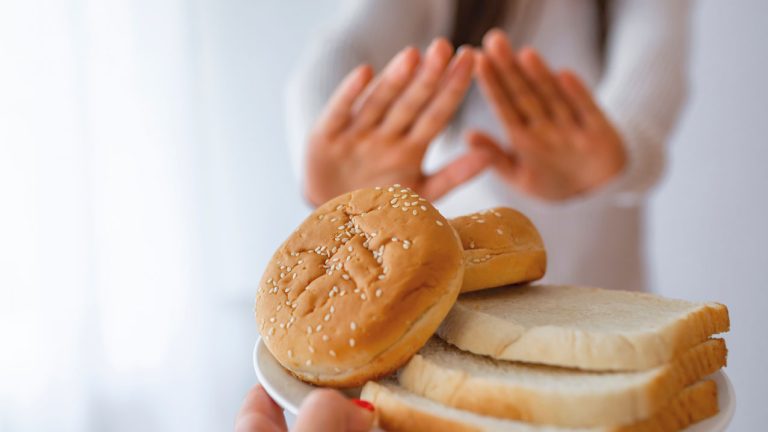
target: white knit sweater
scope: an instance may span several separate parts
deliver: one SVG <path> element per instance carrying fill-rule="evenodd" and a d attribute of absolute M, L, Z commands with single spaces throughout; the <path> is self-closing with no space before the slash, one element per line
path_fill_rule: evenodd
<path fill-rule="evenodd" d="M 592 87 L 599 102 L 622 134 L 629 158 L 627 169 L 618 179 L 586 196 L 560 203 L 545 203 L 523 196 L 489 172 L 482 175 L 440 200 L 437 205 L 448 217 L 500 205 L 512 206 L 528 214 L 542 232 L 550 256 L 546 280 L 550 282 L 584 284 L 620 289 L 640 290 L 646 288 L 643 250 L 644 196 L 658 180 L 664 168 L 665 143 L 685 99 L 690 3 L 686 0 L 615 0 L 609 4 L 609 26 L 606 55 L 603 62 L 597 48 L 597 16 L 594 0 L 518 0 L 503 24 L 515 47 L 531 46 L 539 50 L 553 68 L 568 68 L 576 72 Z M 455 8 L 453 0 L 354 0 L 348 2 L 339 20 L 313 43 L 288 88 L 288 124 L 293 164 L 298 176 L 302 176 L 307 133 L 337 84 L 356 65 L 367 62 L 379 71 L 397 51 L 408 45 L 424 48 L 437 36 L 449 37 Z M 474 85 L 451 126 L 430 148 L 425 164 L 427 170 L 434 170 L 465 150 L 461 132 L 471 127 L 479 127 L 504 140 L 500 125 Z"/>

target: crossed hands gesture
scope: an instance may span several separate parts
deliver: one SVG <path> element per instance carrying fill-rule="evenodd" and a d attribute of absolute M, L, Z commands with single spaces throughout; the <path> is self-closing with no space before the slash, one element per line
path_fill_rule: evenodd
<path fill-rule="evenodd" d="M 414 47 L 406 48 L 396 55 L 377 77 L 368 65 L 358 66 L 340 83 L 310 134 L 304 188 L 307 199 L 316 206 L 341 193 L 362 187 L 398 183 L 409 186 L 429 200 L 437 199 L 490 167 L 508 184 L 531 196 L 550 201 L 563 200 L 592 190 L 618 175 L 624 167 L 626 159 L 620 136 L 596 103 L 587 87 L 571 71 L 553 72 L 532 48 L 514 52 L 503 31 L 492 30 L 484 38 L 481 51 L 463 47 L 454 53 L 450 43 L 443 39 L 436 39 L 422 56 Z M 430 144 L 448 124 L 459 106 L 474 77 L 503 127 L 505 141 L 501 142 L 479 130 L 467 130 L 468 151 L 434 173 L 426 174 L 422 168 L 423 158 Z"/>

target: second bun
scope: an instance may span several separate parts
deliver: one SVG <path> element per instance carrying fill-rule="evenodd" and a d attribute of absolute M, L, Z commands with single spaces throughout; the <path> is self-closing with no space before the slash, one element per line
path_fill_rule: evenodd
<path fill-rule="evenodd" d="M 507 285 L 534 281 L 542 278 L 546 270 L 546 253 L 542 238 L 534 225 L 525 215 L 511 208 L 499 207 L 451 219 L 450 223 L 460 236 L 464 250 L 465 272 L 461 292 L 467 292 Z"/>

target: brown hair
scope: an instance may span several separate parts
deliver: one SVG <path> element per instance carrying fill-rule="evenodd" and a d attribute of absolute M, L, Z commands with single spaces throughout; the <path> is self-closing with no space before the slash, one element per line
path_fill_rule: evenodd
<path fill-rule="evenodd" d="M 515 10 L 515 0 L 456 0 L 456 8 L 452 31 L 451 40 L 455 47 L 466 44 L 474 46 L 480 46 L 485 33 L 493 27 L 501 25 L 509 10 Z M 598 12 L 598 47 L 601 53 L 604 53 L 608 30 L 608 0 L 596 0 L 596 5 Z"/>

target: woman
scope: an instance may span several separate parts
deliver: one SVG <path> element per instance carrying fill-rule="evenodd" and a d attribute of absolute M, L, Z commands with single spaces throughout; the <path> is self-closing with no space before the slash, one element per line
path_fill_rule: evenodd
<path fill-rule="evenodd" d="M 646 284 L 643 258 L 644 198 L 662 172 L 666 141 L 684 101 L 689 2 L 664 0 L 596 2 L 592 0 L 562 1 L 372 0 L 350 3 L 341 23 L 317 42 L 290 85 L 288 111 L 294 166 L 301 177 L 307 199 L 316 206 L 332 196 L 359 187 L 392 183 L 407 184 L 434 201 L 446 215 L 453 216 L 499 205 L 511 206 L 527 214 L 540 229 L 550 254 L 546 281 L 642 291 Z M 480 44 L 454 52 L 443 36 L 456 44 Z M 424 54 L 408 46 L 427 48 Z M 512 47 L 531 47 L 515 51 Z"/>

